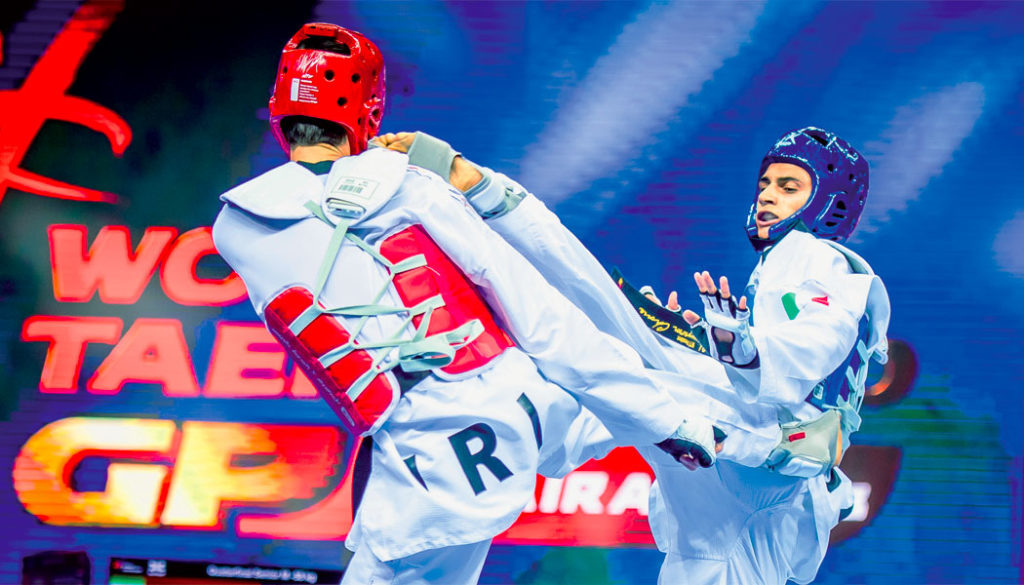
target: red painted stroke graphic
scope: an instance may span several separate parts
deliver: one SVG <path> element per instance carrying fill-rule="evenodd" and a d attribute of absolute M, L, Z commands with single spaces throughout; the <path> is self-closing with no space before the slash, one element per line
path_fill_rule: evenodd
<path fill-rule="evenodd" d="M 81 125 L 106 135 L 115 156 L 121 156 L 131 140 L 131 130 L 127 122 L 114 112 L 93 102 L 66 94 L 86 56 L 123 8 L 124 0 L 89 0 L 79 7 L 34 66 L 19 89 L 0 91 L 0 202 L 9 187 L 49 197 L 86 201 L 116 202 L 115 194 L 66 183 L 30 172 L 18 166 L 46 120 L 53 119 Z"/>

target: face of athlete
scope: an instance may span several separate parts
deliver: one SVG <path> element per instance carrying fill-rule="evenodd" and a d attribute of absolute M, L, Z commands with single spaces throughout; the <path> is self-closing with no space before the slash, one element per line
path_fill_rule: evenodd
<path fill-rule="evenodd" d="M 756 214 L 756 222 L 759 238 L 767 239 L 769 227 L 789 217 L 802 208 L 811 194 L 813 186 L 812 180 L 808 172 L 798 165 L 786 163 L 774 163 L 769 165 L 759 180 Z"/>

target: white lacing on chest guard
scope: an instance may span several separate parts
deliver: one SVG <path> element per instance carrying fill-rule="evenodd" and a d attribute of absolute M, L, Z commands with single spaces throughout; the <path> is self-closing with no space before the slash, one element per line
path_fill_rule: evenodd
<path fill-rule="evenodd" d="M 315 216 L 335 227 L 317 274 L 313 292 L 314 303 L 288 327 L 297 336 L 322 313 L 347 317 L 359 317 L 347 343 L 318 357 L 325 369 L 357 349 L 377 349 L 372 366 L 345 391 L 351 401 L 355 401 L 375 376 L 388 371 L 400 365 L 405 372 L 420 372 L 444 367 L 452 362 L 457 351 L 477 338 L 485 329 L 478 319 L 470 320 L 450 331 L 427 335 L 432 312 L 445 304 L 441 295 L 435 295 L 411 307 L 379 304 L 397 274 L 427 265 L 425 255 L 419 254 L 393 263 L 359 237 L 348 231 L 351 221 L 342 218 L 335 224 L 331 222 L 318 204 L 311 201 L 305 205 Z M 318 300 L 335 262 L 342 243 L 347 239 L 386 267 L 390 275 L 368 304 L 327 308 L 319 306 Z M 405 315 L 395 333 L 383 340 L 373 343 L 357 343 L 357 338 L 369 319 L 381 315 Z M 407 328 L 414 318 L 423 315 L 412 337 L 407 337 Z"/>

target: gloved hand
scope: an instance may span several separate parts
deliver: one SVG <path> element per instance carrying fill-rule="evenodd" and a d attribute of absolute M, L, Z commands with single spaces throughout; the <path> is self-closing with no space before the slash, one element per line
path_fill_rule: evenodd
<path fill-rule="evenodd" d="M 711 355 L 722 362 L 740 368 L 755 368 L 759 366 L 759 358 L 756 346 L 749 329 L 750 312 L 747 306 L 745 296 L 737 303 L 730 292 L 728 281 L 724 276 L 720 278 L 721 290 L 716 287 L 710 273 L 706 272 L 693 274 L 705 309 L 704 319 L 692 311 L 687 310 L 683 314 L 684 319 L 692 326 L 704 326 L 710 329 L 709 342 Z"/>
<path fill-rule="evenodd" d="M 764 466 L 769 469 L 785 475 L 800 477 L 812 477 L 827 473 L 840 463 L 843 453 L 842 426 L 842 416 L 838 410 L 830 409 L 821 414 L 818 418 L 808 421 L 782 424 L 782 437 L 779 443 L 768 456 Z"/>
<path fill-rule="evenodd" d="M 480 183 L 484 178 L 481 169 L 464 158 L 446 142 L 423 132 L 399 132 L 379 135 L 370 141 L 370 147 L 380 147 L 409 154 L 409 163 L 433 172 L 464 193 Z"/>
<path fill-rule="evenodd" d="M 710 424 L 705 418 L 689 418 L 684 420 L 672 435 L 655 445 L 670 455 L 677 461 L 692 470 L 698 467 L 708 468 L 715 463 L 717 453 L 720 449 L 719 443 L 725 439 L 725 434 Z"/>

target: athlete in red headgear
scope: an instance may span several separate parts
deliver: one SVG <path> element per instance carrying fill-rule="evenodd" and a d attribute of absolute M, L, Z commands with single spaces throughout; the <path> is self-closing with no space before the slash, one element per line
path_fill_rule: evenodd
<path fill-rule="evenodd" d="M 334 122 L 344 128 L 351 155 L 357 155 L 366 150 L 368 140 L 377 135 L 381 122 L 385 100 L 385 67 L 382 55 L 376 45 L 360 33 L 330 24 L 312 23 L 306 25 L 290 39 L 283 49 L 273 93 L 269 103 L 271 131 L 285 152 L 290 153 L 291 147 L 282 128 L 282 119 L 298 116 Z"/>
<path fill-rule="evenodd" d="M 673 379 L 675 397 L 690 396 L 690 408 L 682 407 L 628 346 L 602 332 L 475 214 L 462 195 L 434 174 L 409 164 L 407 155 L 385 149 L 364 149 L 379 127 L 384 100 L 384 63 L 376 46 L 360 34 L 329 24 L 308 24 L 284 48 L 270 105 L 271 125 L 290 161 L 221 195 L 225 204 L 212 229 L 218 250 L 244 281 L 256 311 L 350 431 L 372 439 L 372 466 L 347 545 L 355 551 L 343 583 L 473 583 L 478 576 L 491 538 L 509 527 L 533 495 L 536 472 L 557 475 L 611 447 L 611 433 L 619 443 L 659 445 L 666 460 L 707 467 L 716 460 L 712 426 L 702 415 L 714 407 L 689 379 Z"/>

